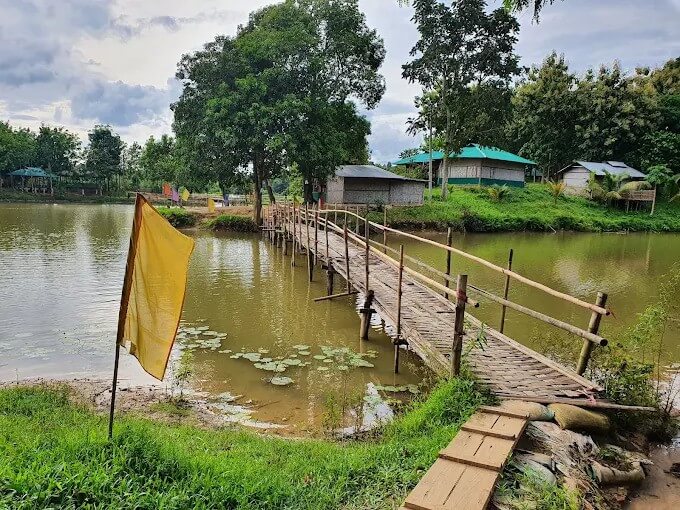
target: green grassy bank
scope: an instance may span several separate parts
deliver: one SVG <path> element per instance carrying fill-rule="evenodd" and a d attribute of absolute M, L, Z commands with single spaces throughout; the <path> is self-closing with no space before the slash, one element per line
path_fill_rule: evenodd
<path fill-rule="evenodd" d="M 127 194 L 117 195 L 88 195 L 84 196 L 76 193 L 68 193 L 61 191 L 55 191 L 54 195 L 21 192 L 4 189 L 0 189 L 0 203 L 67 203 L 90 204 L 134 204 L 135 199 L 134 195 L 127 196 Z"/>
<path fill-rule="evenodd" d="M 342 508 L 347 509 L 391 508 L 398 505 L 436 458 L 438 450 L 450 441 L 461 425 L 484 400 L 471 381 L 456 380 L 440 384 L 425 401 L 414 404 L 412 409 L 384 429 L 379 437 L 367 441 L 340 443 L 323 440 L 294 440 L 263 436 L 239 429 L 203 430 L 187 426 L 169 425 L 129 416 L 118 417 L 113 443 L 106 440 L 106 418 L 70 402 L 66 388 L 16 388 L 0 390 L 0 508 L 26 509 L 41 508 L 99 508 L 176 509 L 199 508 L 296 509 Z"/>
<path fill-rule="evenodd" d="M 608 207 L 582 197 L 562 196 L 555 202 L 547 185 L 530 184 L 523 188 L 514 188 L 500 201 L 495 201 L 488 192 L 488 188 L 450 186 L 451 191 L 446 201 L 441 200 L 439 190 L 435 191 L 434 199 L 419 207 L 392 208 L 388 210 L 388 223 L 394 228 L 444 230 L 449 226 L 459 231 L 477 232 L 570 230 L 589 232 L 612 231 L 637 231 L 680 232 L 680 203 L 658 202 L 654 215 L 650 216 L 648 211 L 633 211 L 629 212 L 613 206 Z M 374 220 L 382 222 L 382 214 L 374 214 Z"/>

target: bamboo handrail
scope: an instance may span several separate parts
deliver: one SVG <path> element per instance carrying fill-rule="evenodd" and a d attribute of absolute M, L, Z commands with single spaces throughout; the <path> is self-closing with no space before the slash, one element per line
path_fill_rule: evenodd
<path fill-rule="evenodd" d="M 473 285 L 468 285 L 470 289 L 479 293 L 491 300 L 509 308 L 557 327 L 598 345 L 604 346 L 608 343 L 607 339 L 547 315 L 502 298 Z M 403 271 L 424 283 L 444 292 L 452 292 L 451 289 L 407 266 L 403 266 Z M 403 254 L 404 258 L 450 281 L 452 277 L 414 258 Z M 369 246 L 369 251 L 375 254 L 378 258 L 395 267 L 399 268 L 399 262 L 373 246 Z M 366 247 L 365 240 L 351 232 L 347 232 L 347 237 L 360 246 Z M 325 227 L 344 234 L 344 230 L 331 222 L 326 218 L 321 219 Z M 393 248 L 383 245 L 377 241 L 369 240 L 369 243 L 386 248 L 392 252 L 399 252 Z M 480 306 L 477 301 L 468 298 L 468 304 L 475 307 Z"/>
<path fill-rule="evenodd" d="M 610 311 L 604 308 L 556 290 L 532 280 L 517 273 L 492 263 L 486 260 L 453 247 L 448 246 L 435 241 L 424 238 L 373 222 L 369 221 L 370 225 L 378 229 L 390 232 L 446 250 L 478 263 L 488 268 L 510 277 L 553 296 L 559 298 L 603 315 L 610 315 Z M 342 211 L 359 218 L 360 216 L 348 211 Z M 333 212 L 332 210 L 324 210 L 322 213 Z"/>

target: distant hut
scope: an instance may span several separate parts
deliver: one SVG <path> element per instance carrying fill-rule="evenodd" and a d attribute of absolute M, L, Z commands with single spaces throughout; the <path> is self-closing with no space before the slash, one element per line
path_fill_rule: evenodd
<path fill-rule="evenodd" d="M 344 165 L 337 168 L 334 176 L 327 180 L 325 192 L 327 203 L 371 205 L 379 204 L 386 205 L 419 205 L 423 203 L 424 192 L 427 181 L 407 178 L 372 165 Z"/>
<path fill-rule="evenodd" d="M 622 162 L 616 161 L 597 162 L 579 161 L 575 161 L 558 172 L 558 178 L 566 184 L 569 188 L 584 190 L 587 186 L 591 174 L 594 174 L 596 180 L 601 181 L 607 173 L 611 175 L 618 176 L 625 175 L 628 179 L 633 181 L 644 180 L 646 176 L 640 171 Z"/>
<path fill-rule="evenodd" d="M 432 155 L 433 163 L 433 178 L 440 185 L 444 174 L 446 176 L 449 184 L 470 185 L 474 184 L 483 185 L 506 185 L 516 187 L 524 187 L 526 175 L 536 175 L 536 163 L 520 156 L 494 147 L 487 147 L 475 144 L 463 148 L 459 153 L 452 154 L 448 160 L 448 171 L 443 168 L 444 152 L 435 150 Z M 399 160 L 393 163 L 394 165 L 421 166 L 426 176 L 428 169 L 430 153 L 424 153 Z"/>
<path fill-rule="evenodd" d="M 55 175 L 39 167 L 29 167 L 27 168 L 19 169 L 9 173 L 11 185 L 12 187 L 16 187 L 26 191 L 30 191 L 53 192 L 53 181 L 56 177 Z"/>

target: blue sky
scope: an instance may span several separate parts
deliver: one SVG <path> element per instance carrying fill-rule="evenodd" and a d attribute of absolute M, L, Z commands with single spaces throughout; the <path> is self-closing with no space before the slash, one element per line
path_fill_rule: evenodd
<path fill-rule="evenodd" d="M 146 0 L 0 0 L 0 118 L 16 125 L 36 128 L 42 123 L 65 126 L 84 137 L 94 123 L 109 123 L 129 142 L 169 132 L 172 118 L 168 106 L 179 95 L 179 88 L 173 77 L 176 64 L 182 54 L 196 50 L 219 34 L 234 34 L 238 24 L 246 22 L 249 11 L 272 2 L 265 0 Z M 639 66 L 657 66 L 672 57 L 680 56 L 680 0 L 559 0 L 543 12 L 540 24 L 533 23 L 530 13 L 520 15 L 521 29 L 517 49 L 524 65 L 539 63 L 552 49 L 564 54 L 574 70 L 579 71 L 618 59 L 627 71 Z M 420 88 L 401 80 L 401 67 L 418 35 L 411 21 L 412 9 L 397 6 L 397 0 L 359 0 L 369 22 L 385 40 L 387 56 L 383 70 L 387 83 L 387 91 L 381 105 L 367 114 L 372 122 L 371 148 L 373 160 L 384 162 L 394 158 L 401 149 L 417 145 L 417 140 L 405 134 L 405 121 L 413 112 L 413 98 Z M 501 0 L 492 1 L 489 6 L 499 6 Z"/>

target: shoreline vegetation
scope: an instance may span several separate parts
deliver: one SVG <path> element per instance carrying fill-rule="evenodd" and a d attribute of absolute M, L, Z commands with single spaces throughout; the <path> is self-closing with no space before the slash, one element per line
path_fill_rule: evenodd
<path fill-rule="evenodd" d="M 454 231 L 483 233 L 500 232 L 553 232 L 557 231 L 594 232 L 680 232 L 680 201 L 670 202 L 660 198 L 653 215 L 649 214 L 648 206 L 638 211 L 625 209 L 592 201 L 582 196 L 562 195 L 556 199 L 546 184 L 528 184 L 525 188 L 511 190 L 499 200 L 487 187 L 469 186 L 450 186 L 447 200 L 441 200 L 441 190 L 434 189 L 432 201 L 427 199 L 422 206 L 406 207 L 389 207 L 387 211 L 388 226 L 401 229 L 446 231 L 450 226 Z M 250 207 L 227 208 L 226 212 L 208 213 L 206 208 L 172 208 L 156 205 L 157 209 L 177 228 L 205 227 L 215 231 L 257 232 Z M 131 204 L 135 199 L 131 196 L 85 196 L 61 193 L 56 196 L 2 191 L 0 193 L 0 203 L 13 203 Z M 382 223 L 383 214 L 375 211 L 368 216 L 374 221 Z M 383 204 L 376 204 L 374 209 L 381 209 Z"/>

